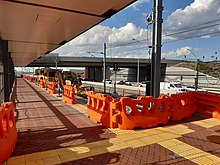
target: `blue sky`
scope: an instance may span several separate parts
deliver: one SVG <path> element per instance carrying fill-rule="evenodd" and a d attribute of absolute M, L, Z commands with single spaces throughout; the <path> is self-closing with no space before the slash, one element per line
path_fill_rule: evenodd
<path fill-rule="evenodd" d="M 220 30 L 220 0 L 163 0 L 163 21 L 164 19 L 163 28 L 162 57 L 169 59 L 181 59 L 186 58 L 194 61 L 197 58 L 190 52 L 193 52 L 196 56 L 202 60 L 214 60 L 211 56 L 216 56 L 220 61 L 220 50 L 219 46 L 220 36 L 219 38 Z M 148 48 L 147 47 L 150 43 L 152 33 L 152 25 L 147 30 L 147 26 L 145 22 L 146 15 L 152 12 L 152 0 L 138 0 L 137 2 L 126 8 L 110 18 L 81 35 L 55 51 L 61 55 L 76 56 L 91 56 L 85 52 L 92 51 L 102 51 L 103 43 L 107 43 L 107 56 L 112 57 L 120 57 L 149 58 Z M 95 54 L 95 56 L 101 56 L 101 54 Z"/>
<path fill-rule="evenodd" d="M 108 26 L 112 28 L 115 27 L 119 28 L 122 26 L 124 26 L 129 22 L 133 23 L 139 27 L 144 28 L 146 28 L 146 22 L 145 24 L 146 14 L 152 13 L 152 2 L 151 0 L 142 1 L 145 2 L 140 4 L 135 7 L 128 7 L 105 21 L 101 23 L 101 25 Z M 164 0 L 163 5 L 164 8 L 163 13 L 163 19 L 166 19 L 171 13 L 177 9 L 182 8 L 184 8 L 192 2 L 194 1 L 192 0 Z"/>

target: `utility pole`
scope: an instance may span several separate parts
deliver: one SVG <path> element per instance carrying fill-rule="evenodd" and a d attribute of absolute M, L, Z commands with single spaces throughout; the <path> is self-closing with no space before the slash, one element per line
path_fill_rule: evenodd
<path fill-rule="evenodd" d="M 161 49 L 162 45 L 161 45 L 162 27 L 162 21 L 163 23 L 162 14 L 163 9 L 162 4 L 162 0 L 154 0 L 153 3 L 154 3 L 153 10 L 153 28 L 152 47 L 152 52 L 151 71 L 151 88 L 150 95 L 156 98 L 160 95 L 160 75 L 161 57 Z"/>
<path fill-rule="evenodd" d="M 105 95 L 106 91 L 106 43 L 104 43 L 103 48 L 103 76 L 104 82 L 103 80 L 104 84 L 104 91 L 103 91 Z"/>
<path fill-rule="evenodd" d="M 194 57 L 196 57 L 196 63 L 195 70 L 196 68 L 195 82 L 195 92 L 198 88 L 198 84 L 199 74 L 198 67 L 199 63 L 199 59 L 195 53 L 189 49 L 186 49 L 191 52 Z"/>
<path fill-rule="evenodd" d="M 118 64 L 116 63 L 113 64 L 113 69 L 115 73 L 114 84 L 114 92 L 112 92 L 116 94 L 117 93 L 116 88 L 116 76 L 118 69 Z"/>
<path fill-rule="evenodd" d="M 139 64 L 140 66 L 139 61 L 139 55 L 138 57 L 137 70 L 137 86 L 139 86 L 139 81 L 140 77 L 139 79 L 140 75 L 139 77 L 140 72 L 140 68 Z"/>
<path fill-rule="evenodd" d="M 199 71 L 198 72 L 199 59 L 197 59 L 196 64 L 196 71 L 195 84 L 195 91 L 197 91 L 198 87 Z"/>

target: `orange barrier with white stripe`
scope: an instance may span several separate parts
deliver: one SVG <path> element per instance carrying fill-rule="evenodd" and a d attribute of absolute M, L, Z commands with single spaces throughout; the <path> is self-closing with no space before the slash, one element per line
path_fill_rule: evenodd
<path fill-rule="evenodd" d="M 75 102 L 75 98 L 74 93 L 75 91 L 73 86 L 68 85 L 64 85 L 63 88 L 62 98 L 63 102 L 70 104 L 74 104 Z"/>
<path fill-rule="evenodd" d="M 50 80 L 47 84 L 47 91 L 51 94 L 56 94 L 56 83 L 54 82 L 50 82 Z"/>
<path fill-rule="evenodd" d="M 14 113 L 14 106 L 12 102 L 5 102 L 0 109 L 0 164 L 5 160 L 6 160 L 9 158 L 13 151 L 14 150 L 17 139 L 17 132 L 15 124 Z"/>
<path fill-rule="evenodd" d="M 220 96 L 219 94 L 215 94 L 204 92 L 196 92 L 195 95 L 195 101 L 197 109 L 197 113 L 198 112 L 205 115 L 210 116 L 214 118 L 219 118 L 220 120 Z"/>
<path fill-rule="evenodd" d="M 170 97 L 170 104 L 169 108 L 170 114 L 170 120 L 175 121 L 182 120 L 183 118 L 187 118 L 191 116 L 196 111 L 195 98 L 195 93 L 193 92 L 186 92 L 184 93 L 176 94 L 172 94 Z"/>

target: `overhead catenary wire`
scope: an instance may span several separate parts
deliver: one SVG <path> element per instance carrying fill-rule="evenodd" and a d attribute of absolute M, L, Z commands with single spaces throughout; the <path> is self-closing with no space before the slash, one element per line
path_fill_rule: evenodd
<path fill-rule="evenodd" d="M 208 33 L 200 34 L 201 35 L 196 35 L 188 37 L 178 39 L 171 41 L 164 42 L 163 44 L 167 44 L 176 42 L 190 39 L 201 37 L 209 35 L 220 34 L 220 30 L 218 31 Z M 114 46 L 115 47 L 110 47 L 113 48 L 124 46 L 127 46 L 133 44 L 133 42 L 128 44 L 126 43 L 122 44 Z M 141 48 L 147 48 L 147 46 L 143 47 Z M 147 40 L 145 39 L 146 40 L 142 40 L 142 42 Z M 216 37 L 218 36 L 213 36 Z"/>
<path fill-rule="evenodd" d="M 186 28 L 183 30 L 178 31 L 171 33 L 169 33 L 162 35 L 163 37 L 168 36 L 173 36 L 184 33 L 187 33 L 198 30 L 209 28 L 220 25 L 220 23 L 215 24 L 206 26 L 203 25 L 214 23 L 220 21 L 220 19 L 215 19 L 217 20 L 208 21 L 201 24 L 199 24 Z M 116 45 L 110 44 L 110 46 L 106 48 L 111 50 L 115 48 L 126 46 L 137 44 L 137 45 L 144 42 L 147 42 L 146 46 L 139 47 L 134 49 L 132 49 L 132 51 L 135 50 L 149 48 L 149 39 L 148 36 L 146 40 L 146 38 L 142 39 L 138 39 L 138 43 L 137 41 L 127 42 Z M 220 34 L 220 30 L 214 32 L 206 33 L 198 35 L 191 36 L 189 37 L 181 38 L 171 41 L 164 42 L 163 44 L 167 44 L 186 40 L 200 37 L 209 35 Z M 202 26 L 203 27 L 198 27 L 198 26 Z M 194 28 L 197 27 L 199 28 Z M 146 32 L 149 33 L 148 31 Z M 148 30 L 148 28 L 146 29 Z"/>
<path fill-rule="evenodd" d="M 164 42 L 164 44 L 166 44 L 180 41 L 191 39 L 205 36 L 217 34 L 220 34 L 220 30 L 218 31 L 212 32 L 199 35 L 190 36 L 190 37 L 181 38 L 176 40 Z M 218 37 L 216 36 L 215 36 L 213 37 Z"/>
<path fill-rule="evenodd" d="M 209 24 L 215 22 L 220 21 L 220 19 L 215 20 L 206 22 L 205 22 L 202 24 L 200 24 L 186 28 L 183 30 L 177 31 L 175 32 L 162 35 L 162 37 L 168 36 L 179 35 L 177 34 L 187 33 L 198 30 L 209 28 L 216 26 L 219 26 L 220 24 L 220 23 L 206 26 L 203 26 L 204 24 Z M 128 46 L 134 44 L 138 44 L 140 42 L 148 42 L 148 39 L 139 39 L 139 42 L 128 42 L 112 46 L 111 47 L 111 48 L 115 48 L 123 46 Z M 203 34 L 195 36 L 192 36 L 188 38 L 184 38 L 175 40 L 169 42 L 165 42 L 165 43 L 169 43 L 183 40 L 195 38 L 205 36 L 205 35 L 216 34 L 216 32 L 212 32 L 212 33 Z M 197 26 L 202 26 L 204 27 L 199 27 Z M 194 28 L 197 27 L 198 27 L 198 28 Z M 147 32 L 148 34 L 148 31 Z M 148 43 L 147 44 L 148 46 Z"/>
<path fill-rule="evenodd" d="M 190 33 L 190 30 L 194 31 L 194 29 L 197 30 L 197 29 L 200 30 L 200 28 L 210 28 L 208 27 L 211 26 L 209 27 L 216 26 L 220 25 L 218 24 L 209 25 L 204 27 L 204 25 L 213 23 L 218 22 L 220 22 L 220 19 L 215 19 L 217 20 L 214 20 L 206 22 L 199 24 L 189 27 L 183 28 L 185 29 L 180 29 L 180 30 L 168 33 L 163 34 L 166 36 L 169 35 L 173 35 L 173 34 L 181 32 L 180 33 L 183 31 L 187 31 L 188 32 L 189 31 Z M 199 28 L 195 29 L 195 27 L 197 27 Z M 201 26 L 199 27 L 197 26 Z"/>
<path fill-rule="evenodd" d="M 216 24 L 207 26 L 200 27 L 198 28 L 194 28 L 186 30 L 184 30 L 172 33 L 168 34 L 164 34 L 163 36 L 171 36 L 180 34 L 185 33 L 191 32 L 194 31 L 203 29 L 212 27 L 217 26 L 219 26 L 220 24 L 220 23 Z"/>
<path fill-rule="evenodd" d="M 207 33 L 199 35 L 192 36 L 188 37 L 175 40 L 171 41 L 164 42 L 163 44 L 167 44 L 176 42 L 190 39 L 201 37 L 209 35 L 220 34 L 220 31 L 216 31 L 216 32 Z M 135 50 L 148 48 L 148 46 L 142 46 L 144 47 L 140 47 L 132 49 L 132 51 Z M 129 46 L 125 44 L 122 45 L 117 45 L 117 47 L 125 46 Z M 110 48 L 114 48 L 116 47 L 112 47 Z M 216 37 L 218 36 L 213 36 Z"/>

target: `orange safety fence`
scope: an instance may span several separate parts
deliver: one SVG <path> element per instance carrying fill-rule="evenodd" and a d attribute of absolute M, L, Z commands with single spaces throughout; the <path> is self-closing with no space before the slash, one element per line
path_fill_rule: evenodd
<path fill-rule="evenodd" d="M 12 102 L 5 102 L 0 109 L 0 164 L 5 160 L 6 160 L 9 158 L 13 151 L 14 150 L 17 139 L 17 133 L 14 116 L 14 106 Z"/>
<path fill-rule="evenodd" d="M 64 85 L 63 88 L 62 98 L 63 102 L 70 104 L 74 104 L 75 102 L 75 98 L 74 93 L 75 91 L 73 86 L 68 85 Z"/>
<path fill-rule="evenodd" d="M 104 95 L 105 94 L 96 93 L 92 91 L 88 91 L 87 93 L 86 91 L 87 99 L 88 99 L 87 104 L 88 114 L 87 114 L 90 119 L 97 123 L 102 123 L 103 126 L 110 127 L 110 102 L 114 99 L 110 96 Z"/>
<path fill-rule="evenodd" d="M 27 75 L 24 74 L 23 77 L 25 79 L 27 79 Z"/>
<path fill-rule="evenodd" d="M 110 96 L 104 94 L 96 93 L 92 91 L 86 93 L 88 99 L 87 104 L 88 113 L 88 117 L 95 122 L 100 123 L 104 126 L 112 128 L 129 129 L 133 129 L 137 127 L 141 128 L 145 128 L 154 127 L 160 124 L 166 124 L 169 120 L 174 121 L 178 121 L 191 116 L 196 112 L 216 118 L 220 118 L 220 95 L 202 92 L 188 92 L 177 94 L 173 94 L 169 96 L 163 95 L 159 96 L 158 98 L 154 98 L 150 96 L 140 96 L 136 99 L 132 99 L 127 97 L 123 97 L 114 99 Z"/>
<path fill-rule="evenodd" d="M 33 76 L 27 76 L 27 80 L 29 80 L 31 82 L 35 82 L 35 77 Z"/>
<path fill-rule="evenodd" d="M 40 88 L 44 88 L 45 86 L 44 80 L 42 79 L 40 79 L 39 84 L 38 84 Z"/>
<path fill-rule="evenodd" d="M 191 116 L 196 111 L 195 100 L 195 93 L 193 92 L 184 92 L 186 93 L 172 94 L 170 97 L 170 103 L 169 107 L 170 115 L 170 120 L 175 121 L 182 120 L 183 118 L 187 118 Z"/>
<path fill-rule="evenodd" d="M 47 84 L 47 91 L 51 94 L 56 94 L 56 83 L 54 82 L 49 81 Z"/>
<path fill-rule="evenodd" d="M 137 99 L 133 100 L 127 97 L 114 99 L 110 96 L 93 92 L 86 92 L 88 100 L 87 104 L 88 112 L 88 117 L 93 121 L 102 123 L 102 125 L 107 127 L 114 128 L 118 127 L 121 129 L 132 129 L 136 127 L 146 128 L 155 126 L 159 124 L 166 124 L 168 121 L 168 114 L 169 116 L 168 110 L 169 100 L 167 97 L 163 96 L 159 98 L 147 97 L 138 97 Z"/>
<path fill-rule="evenodd" d="M 136 127 L 143 128 L 155 127 L 159 124 L 166 124 L 168 121 L 169 115 L 168 111 L 169 99 L 165 96 L 160 97 L 158 98 L 154 98 L 150 96 L 146 96 L 148 97 L 138 97 L 138 98 L 133 100 L 133 99 L 126 97 L 116 100 L 113 102 L 111 102 L 111 106 L 110 108 L 113 113 L 112 112 L 112 117 L 114 117 L 112 121 L 113 127 L 117 126 L 117 124 L 120 129 L 132 129 Z"/>
<path fill-rule="evenodd" d="M 214 118 L 219 118 L 220 120 L 220 96 L 219 94 L 215 94 L 206 92 L 196 92 L 195 95 L 195 100 L 196 98 L 195 104 L 196 102 L 197 112 L 198 112 L 205 115 L 210 116 Z"/>

